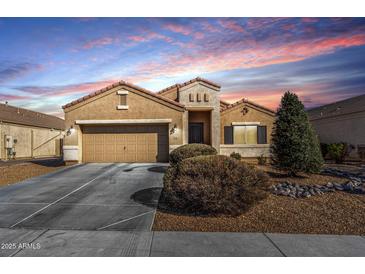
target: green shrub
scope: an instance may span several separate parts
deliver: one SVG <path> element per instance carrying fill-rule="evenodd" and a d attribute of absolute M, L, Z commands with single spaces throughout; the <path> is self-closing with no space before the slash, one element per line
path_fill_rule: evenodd
<path fill-rule="evenodd" d="M 240 153 L 234 152 L 233 151 L 230 155 L 230 157 L 235 158 L 233 159 L 241 160 L 241 158 L 242 158 Z"/>
<path fill-rule="evenodd" d="M 261 154 L 258 158 L 257 156 L 258 164 L 261 165 L 265 165 L 267 161 L 266 156 L 265 158 L 263 154 Z"/>
<path fill-rule="evenodd" d="M 346 155 L 347 149 L 347 144 L 345 143 L 334 143 L 328 145 L 328 155 L 329 155 L 331 159 L 335 160 L 336 163 L 341 163 L 343 162 Z"/>
<path fill-rule="evenodd" d="M 318 139 L 309 121 L 303 105 L 296 94 L 287 91 L 282 97 L 280 106 L 277 112 L 272 135 L 272 143 L 271 147 L 272 157 L 272 164 L 276 167 L 286 171 L 290 175 L 296 175 L 297 172 L 306 172 L 315 173 L 320 171 L 323 164 L 323 159 L 320 150 Z"/>
<path fill-rule="evenodd" d="M 268 178 L 266 174 L 242 162 L 227 156 L 219 155 L 211 155 L 209 156 L 199 156 L 183 160 L 177 165 L 170 166 L 164 176 L 164 188 L 162 194 L 162 199 L 163 203 L 173 209 L 187 213 L 214 215 L 224 214 L 231 215 L 239 215 L 259 201 L 267 197 Z"/>
<path fill-rule="evenodd" d="M 216 149 L 211 146 L 204 144 L 189 144 L 178 147 L 170 153 L 170 164 L 174 165 L 187 158 L 203 155 L 216 155 L 217 153 Z"/>

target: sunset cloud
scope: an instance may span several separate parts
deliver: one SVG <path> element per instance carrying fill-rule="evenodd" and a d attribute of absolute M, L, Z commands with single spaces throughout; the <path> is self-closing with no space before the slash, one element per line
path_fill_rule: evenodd
<path fill-rule="evenodd" d="M 4 64 L 0 64 L 0 83 L 2 83 L 18 78 L 35 71 L 42 69 L 42 66 L 38 64 L 28 63 L 19 63 L 17 64 L 7 64 L 9 65 Z"/>
<path fill-rule="evenodd" d="M 178 33 L 185 35 L 190 35 L 192 33 L 192 29 L 186 26 L 182 25 L 174 24 L 170 23 L 165 25 L 164 24 L 164 28 L 168 30 L 173 32 Z"/>
<path fill-rule="evenodd" d="M 237 22 L 234 20 L 226 19 L 222 19 L 217 21 L 219 22 L 219 23 L 223 28 L 228 29 L 235 32 L 239 32 L 243 33 L 244 32 L 244 28 Z"/>
<path fill-rule="evenodd" d="M 199 76 L 207 78 L 222 85 L 221 97 L 232 102 L 244 97 L 273 109 L 277 108 L 282 92 L 289 90 L 296 91 L 307 107 L 315 106 L 333 100 L 342 99 L 363 93 L 365 89 L 365 18 L 3 18 L 0 34 L 0 100 L 52 113 L 54 108 L 120 80 L 125 80 L 147 88 L 153 91 L 157 91 L 167 86 Z"/>
<path fill-rule="evenodd" d="M 102 38 L 91 40 L 85 43 L 82 47 L 85 49 L 90 49 L 96 47 L 100 47 L 112 44 L 112 43 L 116 40 L 110 37 L 102 37 Z"/>

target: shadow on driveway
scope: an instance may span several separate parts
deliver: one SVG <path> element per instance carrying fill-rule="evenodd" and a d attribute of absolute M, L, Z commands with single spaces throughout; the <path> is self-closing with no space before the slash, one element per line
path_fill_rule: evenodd
<path fill-rule="evenodd" d="M 158 204 L 160 196 L 162 189 L 162 187 L 151 187 L 153 188 L 149 188 L 138 191 L 131 195 L 131 199 L 138 203 L 149 207 L 156 208 Z"/>

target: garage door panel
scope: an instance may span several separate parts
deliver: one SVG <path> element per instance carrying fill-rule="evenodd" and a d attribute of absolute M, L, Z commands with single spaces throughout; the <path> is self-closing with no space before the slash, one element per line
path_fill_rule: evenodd
<path fill-rule="evenodd" d="M 114 126 L 87 127 L 83 133 L 83 162 L 149 162 L 164 161 L 168 159 L 168 126 L 158 126 Z"/>

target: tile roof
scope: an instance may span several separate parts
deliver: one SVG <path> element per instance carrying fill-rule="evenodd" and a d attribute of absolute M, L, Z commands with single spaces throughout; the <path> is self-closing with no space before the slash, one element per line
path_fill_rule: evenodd
<path fill-rule="evenodd" d="M 78 99 L 71 102 L 61 107 L 64 109 L 70 107 L 86 100 L 93 97 L 110 90 L 111 89 L 120 86 L 126 86 L 135 89 L 144 93 L 152 96 L 158 99 L 174 105 L 183 108 L 185 106 L 177 102 L 164 97 L 150 91 L 143 88 L 127 82 L 121 80 L 121 81 L 117 82 L 106 87 L 96 91 Z"/>
<path fill-rule="evenodd" d="M 229 104 L 225 107 L 221 108 L 221 112 L 225 111 L 234 107 L 241 104 L 245 104 L 243 103 L 250 105 L 264 110 L 272 114 L 273 115 L 275 115 L 275 111 L 272 110 L 268 108 L 258 104 L 251 101 L 246 98 L 242 98 L 241 100 L 237 101 L 236 102 L 232 104 Z M 222 100 L 221 102 L 223 102 Z M 224 103 L 226 103 L 225 101 Z"/>
<path fill-rule="evenodd" d="M 5 104 L 0 104 L 0 121 L 31 126 L 47 128 L 65 130 L 65 121 L 57 117 L 38 112 L 33 111 Z"/>
<path fill-rule="evenodd" d="M 208 80 L 200 77 L 197 77 L 195 78 L 180 84 L 175 84 L 164 89 L 158 92 L 157 94 L 161 94 L 173 89 L 174 88 L 180 88 L 188 85 L 195 82 L 203 82 L 218 88 L 222 87 L 218 84 Z"/>
<path fill-rule="evenodd" d="M 358 96 L 354 97 L 344 100 L 325 105 L 315 108 L 311 109 L 307 111 L 310 119 L 313 120 L 321 119 L 342 115 L 358 112 L 365 111 L 365 94 Z"/>

